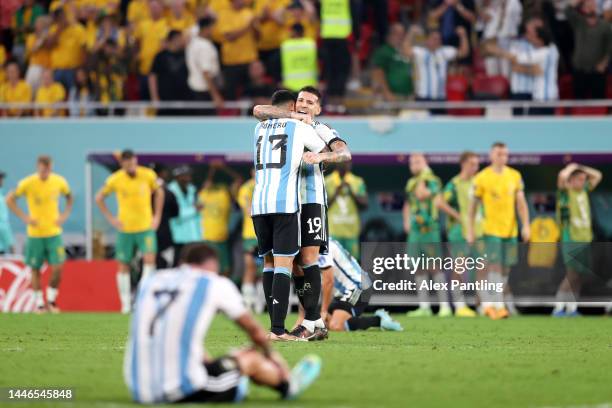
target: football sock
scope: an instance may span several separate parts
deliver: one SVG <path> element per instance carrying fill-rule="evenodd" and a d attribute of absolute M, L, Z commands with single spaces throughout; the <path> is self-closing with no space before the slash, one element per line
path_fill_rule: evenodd
<path fill-rule="evenodd" d="M 320 316 L 319 300 L 321 292 L 321 273 L 318 264 L 310 265 L 303 268 L 304 272 L 304 302 L 303 304 L 305 312 L 305 319 L 313 321 L 318 320 Z"/>
<path fill-rule="evenodd" d="M 272 288 L 274 277 L 274 268 L 264 268 L 263 271 L 262 284 L 263 282 L 264 295 L 269 316 L 272 322 L 272 302 L 271 304 L 272 296 Z"/>
<path fill-rule="evenodd" d="M 457 309 L 466 307 L 466 302 L 464 292 L 458 287 L 457 287 L 452 290 L 452 298 L 455 308 Z"/>
<path fill-rule="evenodd" d="M 58 291 L 58 289 L 50 286 L 48 286 L 46 290 L 46 294 L 47 300 L 48 303 L 53 304 L 55 303 Z"/>
<path fill-rule="evenodd" d="M 293 276 L 292 278 L 294 282 L 295 291 L 301 305 L 304 307 L 304 276 Z"/>
<path fill-rule="evenodd" d="M 429 297 L 429 292 L 425 289 L 420 289 L 423 282 L 426 281 L 427 275 L 423 274 L 419 274 L 415 276 L 417 294 L 417 298 L 419 302 L 419 308 L 428 309 L 430 308 Z"/>
<path fill-rule="evenodd" d="M 440 308 L 449 308 L 450 306 L 448 299 L 448 292 L 445 290 L 438 290 L 437 293 L 438 300 Z M 442 284 L 446 283 L 446 277 L 443 271 L 433 272 L 433 277 L 435 282 Z"/>
<path fill-rule="evenodd" d="M 489 291 L 489 296 L 492 301 L 494 306 L 498 309 L 504 307 L 504 302 L 503 304 L 504 297 L 503 292 L 498 292 L 494 290 Z M 489 282 L 494 284 L 503 283 L 503 278 L 500 272 L 490 271 L 488 275 Z"/>
<path fill-rule="evenodd" d="M 41 308 L 44 307 L 44 301 L 43 297 L 42 292 L 41 290 L 37 290 L 35 291 L 34 292 L 34 296 L 35 304 L 37 308 Z"/>
<path fill-rule="evenodd" d="M 348 331 L 365 330 L 372 327 L 379 327 L 381 319 L 377 316 L 362 316 L 358 317 L 353 317 L 347 320 L 347 327 Z"/>
<path fill-rule="evenodd" d="M 271 331 L 277 335 L 281 335 L 285 333 L 285 321 L 288 309 L 290 290 L 290 272 L 288 268 L 284 267 L 275 267 L 273 275 L 272 294 L 272 326 Z"/>
<path fill-rule="evenodd" d="M 243 283 L 241 289 L 242 294 L 246 304 L 248 308 L 252 310 L 255 302 L 256 292 L 256 290 L 254 284 L 249 282 L 250 283 Z"/>
<path fill-rule="evenodd" d="M 287 381 L 281 381 L 278 385 L 274 387 L 280 394 L 282 398 L 286 398 L 288 396 L 289 390 L 289 382 Z"/>
<path fill-rule="evenodd" d="M 155 272 L 155 265 L 144 264 L 142 270 L 142 275 L 141 280 L 142 280 L 151 275 Z"/>
<path fill-rule="evenodd" d="M 116 276 L 117 285 L 119 297 L 121 302 L 122 310 L 128 310 L 130 306 L 130 275 L 127 273 L 119 272 Z"/>

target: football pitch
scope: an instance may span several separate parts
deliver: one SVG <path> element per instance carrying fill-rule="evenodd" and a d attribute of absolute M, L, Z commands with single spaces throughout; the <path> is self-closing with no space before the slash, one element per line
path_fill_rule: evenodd
<path fill-rule="evenodd" d="M 612 319 L 600 317 L 555 319 L 547 317 L 518 317 L 503 321 L 491 321 L 483 318 L 467 319 L 408 318 L 396 315 L 406 329 L 402 333 L 374 331 L 330 334 L 328 342 L 279 343 L 276 348 L 293 364 L 305 353 L 316 353 L 324 360 L 321 378 L 298 400 L 290 403 L 279 401 L 275 393 L 252 385 L 245 406 L 345 407 L 527 407 L 612 406 Z M 58 315 L 0 314 L 0 387 L 72 387 L 76 393 L 73 401 L 40 403 L 18 402 L 9 406 L 110 407 L 133 406 L 122 378 L 122 362 L 129 318 L 118 314 L 67 314 Z M 207 349 L 215 356 L 246 342 L 245 337 L 225 317 L 218 317 L 213 323 L 206 342 Z M 9 407 L 5 399 L 0 404 Z"/>

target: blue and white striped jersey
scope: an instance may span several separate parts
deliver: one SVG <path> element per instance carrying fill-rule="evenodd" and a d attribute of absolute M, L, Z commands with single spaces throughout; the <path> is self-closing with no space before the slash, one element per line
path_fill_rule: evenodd
<path fill-rule="evenodd" d="M 206 389 L 208 377 L 203 361 L 205 356 L 204 341 L 209 326 L 217 311 L 221 311 L 234 321 L 246 312 L 242 297 L 231 280 L 213 273 L 197 270 L 186 265 L 175 269 L 161 270 L 141 282 L 137 294 L 124 361 L 124 378 L 135 402 L 152 403 L 177 401 L 198 390 Z"/>
<path fill-rule="evenodd" d="M 534 77 L 526 74 L 515 71 L 512 71 L 510 77 L 511 92 L 515 94 L 532 94 L 534 87 Z M 509 52 L 516 55 L 520 54 L 524 54 L 524 56 L 527 60 L 531 60 L 532 53 L 534 48 L 526 39 L 522 38 L 512 42 L 510 46 Z"/>
<path fill-rule="evenodd" d="M 302 204 L 310 204 L 314 203 L 323 205 L 327 205 L 327 196 L 325 188 L 324 173 L 324 164 L 313 165 L 303 163 L 301 171 L 301 196 Z M 337 131 L 327 125 L 315 120 L 312 125 L 318 135 L 325 143 L 328 146 L 336 140 L 341 140 Z"/>
<path fill-rule="evenodd" d="M 456 58 L 458 52 L 455 47 L 445 46 L 439 48 L 432 52 L 428 48 L 417 46 L 412 48 L 416 69 L 416 96 L 423 99 L 446 99 L 446 83 L 448 66 L 448 62 Z"/>
<path fill-rule="evenodd" d="M 272 119 L 258 123 L 255 128 L 254 135 L 254 147 L 255 185 L 253 194 L 251 215 L 258 215 L 280 213 L 294 213 L 300 210 L 300 171 L 302 163 L 302 156 L 305 150 L 318 153 L 325 147 L 325 143 L 316 133 L 313 127 L 292 119 Z"/>
<path fill-rule="evenodd" d="M 534 49 L 531 53 L 516 53 L 518 62 L 522 64 L 535 64 L 539 66 L 542 71 L 541 75 L 534 76 L 533 91 L 533 100 L 540 101 L 557 100 L 559 96 L 557 80 L 557 76 L 559 57 L 559 53 L 556 46 L 551 43 L 550 45 Z"/>
<path fill-rule="evenodd" d="M 334 239 L 330 237 L 328 248 L 328 254 L 319 255 L 319 266 L 322 270 L 333 266 L 334 276 L 334 296 L 337 298 L 344 298 L 355 306 L 361 295 L 362 291 L 370 287 L 371 283 L 368 275 L 364 272 L 356 259 Z"/>

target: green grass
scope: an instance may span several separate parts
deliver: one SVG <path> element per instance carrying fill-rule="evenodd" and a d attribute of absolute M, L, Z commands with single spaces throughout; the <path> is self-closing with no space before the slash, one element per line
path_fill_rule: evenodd
<path fill-rule="evenodd" d="M 305 353 L 316 353 L 322 357 L 324 364 L 321 378 L 300 400 L 289 404 L 278 403 L 275 393 L 258 387 L 251 387 L 248 406 L 291 405 L 295 407 L 472 407 L 476 406 L 503 407 L 582 406 L 612 404 L 612 320 L 604 318 L 557 319 L 545 317 L 523 317 L 500 321 L 477 319 L 408 319 L 400 317 L 407 330 L 401 333 L 381 332 L 332 333 L 326 342 L 279 344 L 278 349 L 293 364 Z M 46 405 L 65 407 L 119 407 L 131 405 L 122 377 L 122 361 L 128 323 L 128 317 L 114 314 L 8 315 L 0 315 L 0 387 L 69 386 L 76 390 L 75 401 Z M 213 324 L 207 342 L 207 348 L 214 355 L 219 355 L 246 340 L 227 319 L 219 318 Z M 17 403 L 10 406 L 24 407 L 36 404 Z"/>

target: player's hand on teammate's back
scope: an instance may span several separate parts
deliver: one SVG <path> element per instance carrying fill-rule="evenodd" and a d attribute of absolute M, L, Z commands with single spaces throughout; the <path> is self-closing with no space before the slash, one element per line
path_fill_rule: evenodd
<path fill-rule="evenodd" d="M 303 159 L 306 164 L 319 164 L 322 160 L 319 154 L 311 152 L 307 152 L 303 154 Z"/>
<path fill-rule="evenodd" d="M 304 113 L 296 112 L 291 112 L 291 118 L 294 119 L 299 120 L 306 124 L 311 125 L 312 123 L 312 117 L 309 115 Z"/>
<path fill-rule="evenodd" d="M 123 226 L 122 222 L 117 219 L 118 218 L 112 217 L 110 221 L 111 225 L 118 230 L 121 231 L 123 230 Z"/>

